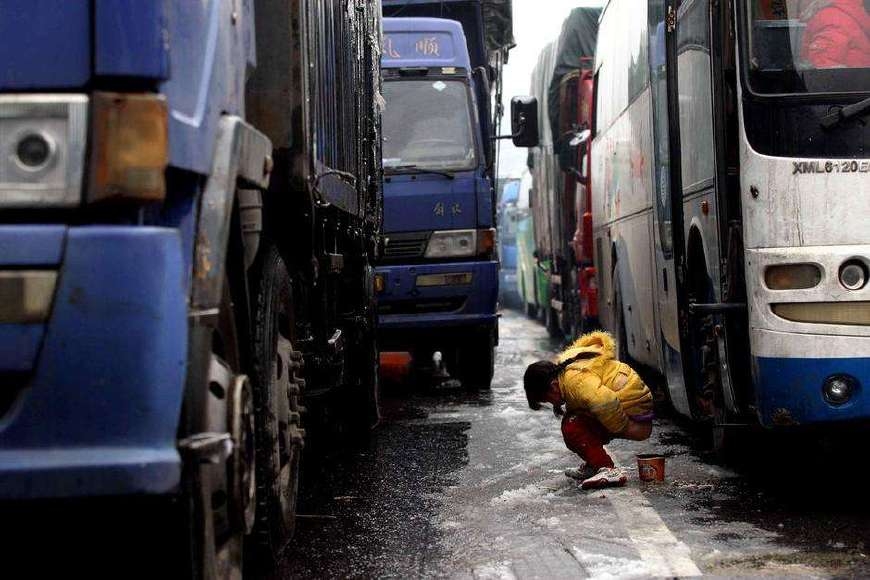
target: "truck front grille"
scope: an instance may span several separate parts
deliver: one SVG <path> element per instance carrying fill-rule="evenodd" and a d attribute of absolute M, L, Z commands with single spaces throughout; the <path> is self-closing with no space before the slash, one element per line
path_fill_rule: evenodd
<path fill-rule="evenodd" d="M 429 238 L 431 232 L 413 232 L 411 233 L 392 234 L 387 236 L 387 242 L 385 246 L 383 258 L 390 261 L 414 259 L 418 259 L 423 257 L 425 253 Z"/>

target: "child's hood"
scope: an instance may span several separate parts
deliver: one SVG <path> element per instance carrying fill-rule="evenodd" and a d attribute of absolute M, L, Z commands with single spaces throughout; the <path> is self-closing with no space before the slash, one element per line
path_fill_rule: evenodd
<path fill-rule="evenodd" d="M 601 362 L 614 359 L 615 355 L 615 342 L 613 338 L 609 333 L 602 331 L 596 331 L 585 334 L 573 342 L 558 358 L 560 362 L 570 359 L 582 353 L 594 353 Z"/>

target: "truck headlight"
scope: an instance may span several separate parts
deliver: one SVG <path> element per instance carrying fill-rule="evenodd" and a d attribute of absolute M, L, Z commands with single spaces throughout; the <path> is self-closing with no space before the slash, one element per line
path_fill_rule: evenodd
<path fill-rule="evenodd" d="M 84 170 L 89 99 L 84 95 L 13 94 L 0 96 L 0 208 L 77 207 L 81 202 L 81 189 Z"/>
<path fill-rule="evenodd" d="M 475 255 L 477 251 L 477 234 L 476 230 L 449 230 L 447 231 L 437 231 L 433 232 L 429 240 L 425 254 L 425 258 L 441 258 L 464 257 L 471 257 Z"/>
<path fill-rule="evenodd" d="M 22 166 L 30 170 L 35 171 L 42 169 L 50 163 L 56 154 L 56 147 L 52 139 L 47 135 L 40 133 L 29 133 L 21 137 L 16 145 L 16 159 Z"/>

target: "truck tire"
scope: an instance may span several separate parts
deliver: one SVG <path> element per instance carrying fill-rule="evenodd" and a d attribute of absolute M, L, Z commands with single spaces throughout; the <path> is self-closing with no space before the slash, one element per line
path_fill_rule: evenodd
<path fill-rule="evenodd" d="M 365 342 L 364 358 L 367 363 L 363 370 L 362 399 L 363 406 L 360 408 L 364 410 L 362 414 L 363 423 L 360 428 L 364 435 L 368 435 L 372 429 L 380 423 L 380 370 L 379 365 L 380 353 L 374 333 L 373 331 Z"/>
<path fill-rule="evenodd" d="M 475 335 L 475 339 L 465 344 L 459 352 L 459 378 L 465 387 L 471 389 L 479 388 L 490 389 L 494 375 L 495 357 L 495 332 L 492 328 L 480 333 Z"/>
<path fill-rule="evenodd" d="M 194 432 L 212 436 L 220 432 L 220 419 L 214 419 L 213 413 L 221 409 L 220 399 L 238 400 L 236 408 L 231 401 L 224 410 L 235 445 L 226 463 L 214 463 L 198 452 L 196 442 L 202 444 L 203 438 L 181 439 L 178 446 L 184 462 L 182 477 L 183 501 L 179 518 L 185 522 L 183 538 L 169 533 L 166 540 L 173 545 L 166 552 L 166 560 L 172 564 L 175 558 L 171 548 L 185 547 L 177 554 L 180 566 L 187 568 L 190 577 L 226 580 L 240 576 L 243 568 L 243 545 L 253 519 L 255 496 L 255 434 L 249 380 L 242 372 L 246 352 L 239 336 L 239 320 L 234 305 L 235 289 L 227 276 L 224 280 L 216 326 L 208 333 L 192 333 L 193 348 L 204 347 L 206 364 L 201 378 L 208 386 L 204 401 L 194 395 L 189 398 L 187 412 L 205 412 L 210 414 L 205 424 L 196 424 Z M 146 568 L 157 562 L 143 563 Z M 192 366 L 198 366 L 194 356 Z"/>
<path fill-rule="evenodd" d="M 303 366 L 301 352 L 294 350 L 295 320 L 291 277 L 277 249 L 271 246 L 263 252 L 255 278 L 253 348 L 255 421 L 256 425 L 256 468 L 257 488 L 256 511 L 253 540 L 258 567 L 270 568 L 276 563 L 281 551 L 293 535 L 302 455 L 305 432 L 301 427 L 301 397 L 305 382 L 297 375 Z"/>
<path fill-rule="evenodd" d="M 364 444 L 368 442 L 373 429 L 380 421 L 380 399 L 379 366 L 380 355 L 376 340 L 373 332 L 367 332 L 358 346 L 359 353 L 356 357 L 358 364 L 356 371 L 360 379 L 358 384 L 353 385 L 354 391 L 347 396 L 342 396 L 343 401 L 339 403 L 343 417 L 342 422 L 345 427 L 343 439 L 352 444 Z"/>

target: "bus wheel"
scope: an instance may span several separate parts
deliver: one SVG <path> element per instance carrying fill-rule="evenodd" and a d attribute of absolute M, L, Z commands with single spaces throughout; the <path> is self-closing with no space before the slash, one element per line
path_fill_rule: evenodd
<path fill-rule="evenodd" d="M 706 434 L 711 449 L 718 458 L 727 459 L 737 446 L 736 438 L 739 434 L 731 425 L 738 422 L 726 408 L 724 401 L 718 340 L 718 335 L 722 330 L 713 314 L 707 314 L 702 316 L 690 315 L 690 345 L 697 345 L 693 358 L 697 386 L 689 399 L 692 415 L 705 426 Z M 700 278 L 696 273 L 694 287 L 690 289 L 689 298 L 691 302 L 714 302 L 714 294 L 705 270 L 699 269 Z"/>
<path fill-rule="evenodd" d="M 257 454 L 256 459 L 257 496 L 254 541 L 259 564 L 268 569 L 276 563 L 280 552 L 293 535 L 301 458 L 305 432 L 301 427 L 301 397 L 305 382 L 297 376 L 303 365 L 302 353 L 294 349 L 295 325 L 291 279 L 277 248 L 271 247 L 264 252 L 256 280 L 255 319 L 253 343 L 255 376 L 254 391 Z"/>
<path fill-rule="evenodd" d="M 702 391 L 705 395 L 707 403 L 706 411 L 709 415 L 709 440 L 711 448 L 716 456 L 722 459 L 729 459 L 734 452 L 739 446 L 739 431 L 731 426 L 738 422 L 726 408 L 724 402 L 722 378 L 720 373 L 721 363 L 719 355 L 717 332 L 721 332 L 721 328 L 709 322 L 710 328 L 703 347 L 704 355 L 704 364 L 702 378 L 703 384 Z"/>
<path fill-rule="evenodd" d="M 613 328 L 616 333 L 616 359 L 630 366 L 634 366 L 634 361 L 629 353 L 628 344 L 628 336 L 624 318 L 623 305 L 619 282 L 618 274 L 613 278 L 614 294 L 613 303 L 614 321 Z"/>

